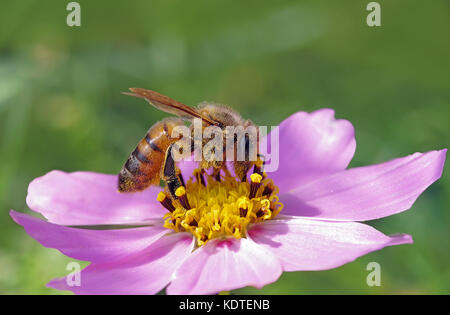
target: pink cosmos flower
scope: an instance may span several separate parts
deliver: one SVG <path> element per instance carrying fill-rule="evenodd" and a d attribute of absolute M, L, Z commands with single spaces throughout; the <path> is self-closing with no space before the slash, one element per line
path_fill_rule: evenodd
<path fill-rule="evenodd" d="M 265 215 L 263 220 L 254 214 L 250 223 L 240 232 L 242 237 L 216 237 L 202 243 L 189 231 L 192 221 L 183 228 L 170 223 L 179 222 L 156 200 L 162 188 L 153 187 L 139 193 L 123 194 L 117 192 L 117 176 L 84 172 L 69 173 L 54 171 L 32 181 L 28 188 L 27 204 L 33 210 L 43 215 L 48 221 L 11 211 L 12 218 L 25 228 L 26 232 L 47 248 L 55 248 L 70 257 L 91 262 L 81 273 L 81 286 L 69 286 L 64 278 L 52 280 L 47 286 L 61 290 L 70 290 L 78 294 L 154 294 L 165 288 L 168 294 L 210 294 L 247 286 L 261 287 L 277 280 L 283 271 L 322 270 L 338 267 L 368 253 L 387 246 L 412 243 L 411 236 L 402 234 L 388 236 L 367 225 L 356 222 L 381 218 L 407 210 L 424 190 L 441 176 L 445 159 L 446 150 L 417 153 L 377 165 L 346 169 L 353 156 L 356 145 L 353 126 L 347 120 L 335 120 L 333 110 L 323 109 L 311 113 L 299 112 L 280 123 L 280 168 L 269 175 L 277 187 L 277 197 L 268 203 L 278 201 L 285 205 L 280 214 Z M 137 227 L 105 230 L 86 229 L 91 225 L 124 225 Z M 191 175 L 194 165 L 185 161 L 179 166 L 185 176 Z M 195 196 L 191 201 L 197 208 L 201 206 Z M 244 215 L 250 218 L 251 204 Z M 210 198 L 214 204 L 221 197 Z M 210 212 L 221 211 L 211 206 Z M 226 224 L 213 219 L 214 224 Z"/>

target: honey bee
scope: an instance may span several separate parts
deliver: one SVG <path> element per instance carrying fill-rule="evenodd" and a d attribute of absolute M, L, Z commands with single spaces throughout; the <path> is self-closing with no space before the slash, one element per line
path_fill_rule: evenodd
<path fill-rule="evenodd" d="M 227 106 L 208 103 L 203 103 L 194 108 L 186 105 L 154 91 L 138 88 L 131 88 L 129 93 L 124 94 L 142 98 L 158 109 L 179 117 L 166 118 L 154 124 L 148 131 L 144 138 L 140 141 L 123 166 L 119 174 L 118 186 L 119 192 L 130 192 L 141 191 L 152 185 L 158 185 L 161 180 L 165 181 L 167 187 L 173 198 L 176 198 L 174 191 L 183 184 L 179 175 L 173 158 L 172 151 L 176 142 L 181 137 L 172 137 L 172 131 L 178 126 L 184 126 L 184 120 L 190 122 L 191 141 L 195 138 L 192 121 L 195 117 L 202 120 L 202 130 L 209 126 L 217 126 L 222 130 L 225 139 L 227 126 L 241 126 L 245 128 L 251 126 L 256 127 L 251 120 L 242 118 L 240 114 Z M 259 131 L 254 139 L 245 134 L 239 137 L 246 137 L 242 140 L 235 134 L 233 139 L 235 151 L 235 158 L 232 162 L 236 176 L 245 182 L 248 171 L 256 162 L 248 158 L 237 161 L 236 156 L 237 143 L 244 140 L 245 145 L 246 157 L 250 156 L 248 152 L 252 146 L 256 146 L 257 155 L 260 156 L 258 149 Z M 202 170 L 212 168 L 214 176 L 220 180 L 220 170 L 226 168 L 225 157 L 220 160 L 206 161 L 203 156 L 199 165 Z M 191 153 L 195 150 L 192 144 Z M 226 138 L 223 143 L 226 147 Z M 203 143 L 208 139 L 202 139 Z M 223 149 L 224 155 L 227 149 Z"/>

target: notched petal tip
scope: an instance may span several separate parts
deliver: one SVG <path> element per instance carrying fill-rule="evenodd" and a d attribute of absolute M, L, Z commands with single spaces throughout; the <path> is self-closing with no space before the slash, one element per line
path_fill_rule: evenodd
<path fill-rule="evenodd" d="M 437 180 L 438 179 L 442 176 L 443 170 L 445 164 L 446 158 L 447 148 L 446 148 L 432 152 L 438 152 L 438 158 L 439 160 L 437 164 L 437 168 L 438 172 L 437 171 L 438 176 Z"/>
<path fill-rule="evenodd" d="M 50 281 L 46 284 L 46 287 L 49 288 L 59 290 L 69 290 L 69 289 L 66 284 L 66 278 L 64 277 L 60 278 L 55 278 Z"/>
<path fill-rule="evenodd" d="M 11 209 L 9 213 L 14 222 L 21 226 L 25 228 L 25 225 L 30 222 L 34 223 L 35 222 L 39 222 L 44 220 L 42 219 L 25 213 L 14 211 L 16 210 Z"/>
<path fill-rule="evenodd" d="M 9 213 L 9 214 L 15 223 L 16 223 L 22 226 L 21 221 L 22 221 L 21 218 L 21 213 L 18 212 L 12 209 L 11 209 Z"/>
<path fill-rule="evenodd" d="M 319 178 L 346 169 L 352 158 L 356 149 L 356 141 L 354 135 L 354 127 L 348 120 L 336 119 L 334 110 L 326 108 L 309 113 L 305 112 L 297 112 L 286 119 L 279 125 L 279 150 L 282 154 L 278 158 L 277 169 L 273 172 L 272 177 L 282 191 L 294 189 Z M 272 133 L 263 139 L 261 146 L 263 152 L 267 149 L 275 149 L 272 145 Z"/>
<path fill-rule="evenodd" d="M 285 206 L 284 214 L 302 216 L 309 216 L 329 220 L 356 221 L 367 221 L 389 216 L 410 209 L 419 196 L 432 184 L 442 176 L 447 149 L 439 150 L 413 154 L 378 164 L 354 168 L 342 171 L 320 179 L 311 184 L 300 187 L 281 198 Z M 303 202 L 303 209 L 297 206 Z M 309 213 L 306 209 L 312 209 Z"/>
<path fill-rule="evenodd" d="M 389 246 L 407 244 L 414 244 L 412 236 L 408 234 L 394 234 L 389 236 L 390 238 L 390 240 L 387 245 Z"/>

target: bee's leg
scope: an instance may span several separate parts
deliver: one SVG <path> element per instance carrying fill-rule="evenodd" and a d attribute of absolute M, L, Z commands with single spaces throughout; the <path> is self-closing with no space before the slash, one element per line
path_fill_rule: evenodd
<path fill-rule="evenodd" d="M 176 168 L 176 172 L 179 179 L 180 183 L 182 186 L 186 186 L 185 183 L 184 178 L 181 171 L 177 166 Z"/>
<path fill-rule="evenodd" d="M 237 178 L 239 178 L 242 182 L 246 182 L 247 180 L 247 174 L 250 169 L 252 165 L 252 163 L 248 161 L 237 161 L 235 162 L 234 163 L 234 170 Z"/>
<path fill-rule="evenodd" d="M 232 176 L 228 168 L 227 163 L 223 163 L 223 164 L 222 168 L 225 174 L 225 176 L 227 176 L 232 177 Z"/>
<path fill-rule="evenodd" d="M 256 162 L 244 161 L 238 161 L 234 163 L 234 167 L 236 176 L 243 182 L 247 181 L 247 175 L 249 170 L 251 169 L 252 165 L 254 165 L 252 173 L 256 173 L 260 175 L 263 175 L 263 167 L 265 162 L 264 157 L 264 155 L 258 153 L 257 157 L 258 157 Z"/>
<path fill-rule="evenodd" d="M 214 161 L 212 167 L 212 171 L 211 175 L 216 181 L 220 182 L 221 180 L 221 175 L 220 173 L 223 168 L 224 170 L 224 167 L 226 163 L 222 161 Z"/>
<path fill-rule="evenodd" d="M 223 167 L 222 165 L 222 168 L 215 168 L 213 167 L 212 175 L 211 175 L 216 181 L 220 182 L 221 180 L 220 174 L 221 170 Z M 224 162 L 223 166 L 225 164 Z"/>
<path fill-rule="evenodd" d="M 251 157 L 251 150 L 253 143 L 247 133 L 245 136 L 245 160 L 241 161 L 234 161 L 234 168 L 236 176 L 243 182 L 247 182 L 247 174 L 250 169 L 254 165 L 253 173 L 257 173 L 262 175 L 263 160 L 260 158 L 264 156 L 260 153 L 257 147 L 256 156 L 257 157 L 256 161 L 252 160 L 253 154 Z M 258 136 L 259 138 L 259 133 Z"/>
<path fill-rule="evenodd" d="M 172 149 L 174 145 L 174 143 L 173 143 L 167 148 L 166 152 L 163 170 L 163 177 L 166 183 L 170 193 L 174 199 L 177 199 L 177 196 L 175 195 L 175 191 L 182 185 L 179 178 L 177 174 L 177 171 L 175 166 L 175 162 L 173 159 L 172 153 Z"/>

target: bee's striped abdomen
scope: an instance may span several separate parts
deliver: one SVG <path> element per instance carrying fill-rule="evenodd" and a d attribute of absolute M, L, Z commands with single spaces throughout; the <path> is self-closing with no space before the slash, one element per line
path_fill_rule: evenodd
<path fill-rule="evenodd" d="M 130 192 L 142 190 L 153 184 L 158 184 L 160 179 L 160 171 L 163 165 L 166 151 L 170 144 L 178 140 L 179 138 L 172 139 L 171 136 L 172 131 L 175 127 L 183 124 L 183 120 L 176 118 L 166 118 L 151 127 L 144 138 L 139 143 L 128 159 L 125 163 L 119 175 L 119 182 L 118 184 L 120 192 Z"/>

